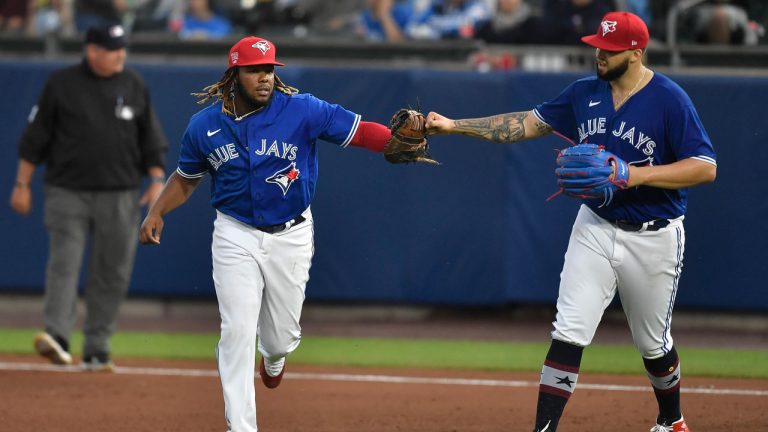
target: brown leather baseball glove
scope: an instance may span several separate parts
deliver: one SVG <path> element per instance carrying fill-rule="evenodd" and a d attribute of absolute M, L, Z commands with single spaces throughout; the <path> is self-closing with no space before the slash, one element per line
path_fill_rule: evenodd
<path fill-rule="evenodd" d="M 426 136 L 426 121 L 423 114 L 415 110 L 407 109 L 404 108 L 397 111 L 390 120 L 390 129 L 392 136 L 389 140 L 383 151 L 385 159 L 389 162 L 394 164 L 422 162 L 434 164 L 440 163 L 431 158 L 427 151 L 428 147 Z"/>

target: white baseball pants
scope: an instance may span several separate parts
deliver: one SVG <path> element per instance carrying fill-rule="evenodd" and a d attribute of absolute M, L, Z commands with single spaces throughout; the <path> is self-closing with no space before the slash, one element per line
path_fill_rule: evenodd
<path fill-rule="evenodd" d="M 590 345 L 605 309 L 618 291 L 634 342 L 643 357 L 651 359 L 661 357 L 669 351 L 673 343 L 670 331 L 672 312 L 682 266 L 685 238 L 682 216 L 671 222 L 667 227 L 654 231 L 629 232 L 621 229 L 597 215 L 586 206 L 582 205 L 574 223 L 563 267 L 557 303 L 557 314 L 552 335 L 554 339 L 581 346 Z"/>
<path fill-rule="evenodd" d="M 303 214 L 307 221 L 276 234 L 267 234 L 219 212 L 215 221 L 212 244 L 213 277 L 221 318 L 221 335 L 217 348 L 217 363 L 225 400 L 225 413 L 231 432 L 257 432 L 254 377 L 257 339 L 259 352 L 266 358 L 274 361 L 286 356 L 299 346 L 301 335 L 300 319 L 313 251 L 313 225 L 311 213 L 308 208 Z"/>

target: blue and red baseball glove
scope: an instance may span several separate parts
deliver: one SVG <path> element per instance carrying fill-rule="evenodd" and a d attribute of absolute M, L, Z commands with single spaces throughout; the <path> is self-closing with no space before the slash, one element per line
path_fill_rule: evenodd
<path fill-rule="evenodd" d="M 609 204 L 612 200 L 615 192 L 627 188 L 629 179 L 629 169 L 626 162 L 614 154 L 595 144 L 579 144 L 564 149 L 559 152 L 556 162 L 558 167 L 555 171 L 559 187 L 564 194 L 574 197 L 592 200 L 601 200 L 601 207 Z"/>

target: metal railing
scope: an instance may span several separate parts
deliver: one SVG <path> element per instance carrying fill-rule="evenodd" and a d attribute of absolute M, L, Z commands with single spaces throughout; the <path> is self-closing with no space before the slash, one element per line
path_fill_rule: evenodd
<path fill-rule="evenodd" d="M 667 46 L 669 50 L 670 58 L 670 66 L 672 70 L 677 71 L 683 64 L 677 37 L 678 19 L 682 12 L 704 2 L 705 0 L 680 0 L 671 7 L 667 17 Z"/>
<path fill-rule="evenodd" d="M 295 63 L 337 67 L 417 68 L 421 67 L 456 70 L 518 70 L 550 72 L 592 70 L 594 66 L 594 49 L 583 46 L 517 45 L 490 45 L 474 40 L 416 42 L 385 44 L 350 39 L 334 40 L 318 38 L 302 39 L 286 38 L 273 38 L 280 48 L 280 57 Z M 680 45 L 676 36 L 677 25 L 669 24 L 669 44 L 652 45 L 648 50 L 649 64 L 676 72 L 689 72 L 693 69 L 703 70 L 708 68 L 740 74 L 746 73 L 763 75 L 768 74 L 768 46 L 762 45 L 750 46 Z M 185 41 L 163 35 L 137 34 L 131 38 L 129 50 L 132 62 L 199 63 L 221 62 L 235 40 L 197 41 Z M 80 38 L 55 35 L 39 38 L 0 34 L 0 59 L 18 60 L 70 59 L 82 57 L 82 42 Z M 670 23 L 676 21 L 681 12 L 704 0 L 685 0 L 677 4 L 670 16 Z"/>

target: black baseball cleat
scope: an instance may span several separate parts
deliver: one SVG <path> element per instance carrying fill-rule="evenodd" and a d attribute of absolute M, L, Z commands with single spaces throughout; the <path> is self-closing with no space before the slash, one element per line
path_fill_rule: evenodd
<path fill-rule="evenodd" d="M 259 374 L 264 385 L 268 388 L 273 389 L 279 386 L 282 380 L 285 370 L 285 364 L 278 375 L 273 377 L 269 375 L 266 371 L 265 366 L 264 359 L 265 358 L 261 357 L 259 365 Z"/>
<path fill-rule="evenodd" d="M 72 358 L 70 354 L 67 350 L 67 344 L 64 339 L 50 334 L 46 332 L 40 332 L 35 336 L 33 344 L 35 349 L 38 354 L 49 359 L 53 364 L 62 365 L 70 365 L 72 362 Z"/>

